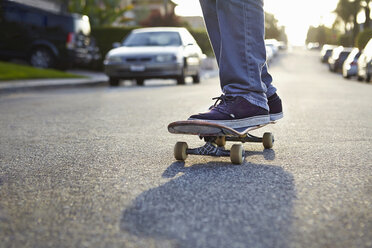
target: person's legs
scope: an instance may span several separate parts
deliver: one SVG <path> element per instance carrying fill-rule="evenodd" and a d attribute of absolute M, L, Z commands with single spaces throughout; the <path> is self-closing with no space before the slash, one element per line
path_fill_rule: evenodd
<path fill-rule="evenodd" d="M 272 84 L 273 79 L 272 78 L 272 77 L 268 71 L 268 67 L 266 63 L 265 64 L 262 69 L 261 75 L 261 79 L 264 84 L 265 84 L 267 89 L 266 93 L 267 97 L 268 98 L 275 94 L 277 90 Z"/>
<path fill-rule="evenodd" d="M 216 57 L 218 65 L 220 64 L 221 44 L 221 36 L 218 18 L 217 13 L 217 4 L 216 0 L 199 0 L 202 8 L 204 19 L 207 29 L 210 40 Z M 266 86 L 267 90 L 266 94 L 268 98 L 276 93 L 276 88 L 272 84 L 272 78 L 267 69 L 267 64 L 265 63 L 262 69 L 261 76 L 261 80 Z"/>
<path fill-rule="evenodd" d="M 219 97 L 220 103 L 212 108 L 209 112 L 192 116 L 188 119 L 195 120 L 203 120 L 210 121 L 235 128 L 264 124 L 270 121 L 268 110 L 267 97 L 266 93 L 275 94 L 276 89 L 271 85 L 272 79 L 270 75 L 267 71 L 266 62 L 266 51 L 264 43 L 264 27 L 263 4 L 262 0 L 200 0 L 207 29 L 217 60 L 220 70 L 221 88 L 225 95 Z"/>
<path fill-rule="evenodd" d="M 267 99 L 266 94 L 267 88 L 261 79 L 262 70 L 266 62 L 266 52 L 264 40 L 264 13 L 262 0 L 216 0 L 217 13 L 221 40 L 220 56 L 219 61 L 221 86 L 225 95 L 230 96 L 240 96 L 248 100 L 250 103 L 268 110 Z"/>
<path fill-rule="evenodd" d="M 262 82 L 266 84 L 267 90 L 266 94 L 267 96 L 269 108 L 270 121 L 276 121 L 282 118 L 283 118 L 282 105 L 281 99 L 280 98 L 276 93 L 276 89 L 272 84 L 272 78 L 270 74 L 269 75 L 267 65 L 266 62 L 262 70 L 261 77 Z"/>

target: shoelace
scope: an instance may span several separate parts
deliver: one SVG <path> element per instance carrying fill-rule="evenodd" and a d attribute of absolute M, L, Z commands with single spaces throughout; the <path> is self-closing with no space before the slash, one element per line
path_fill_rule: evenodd
<path fill-rule="evenodd" d="M 233 118 L 235 118 L 235 115 L 230 113 L 229 113 L 228 109 L 228 105 L 233 102 L 234 98 L 235 97 L 229 97 L 222 94 L 221 96 L 212 98 L 212 100 L 216 100 L 213 106 L 210 107 L 211 110 L 213 108 L 220 112 L 228 115 L 232 117 Z"/>

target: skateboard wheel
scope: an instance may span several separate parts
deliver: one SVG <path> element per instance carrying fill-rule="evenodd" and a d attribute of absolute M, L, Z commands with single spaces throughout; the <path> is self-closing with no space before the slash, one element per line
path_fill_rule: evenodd
<path fill-rule="evenodd" d="M 271 149 L 273 147 L 274 139 L 274 135 L 273 137 L 272 133 L 266 132 L 268 133 L 264 133 L 263 138 L 263 145 L 265 149 Z"/>
<path fill-rule="evenodd" d="M 177 142 L 174 148 L 174 155 L 175 159 L 181 161 L 185 161 L 187 157 L 187 152 L 188 146 L 186 142 Z"/>
<path fill-rule="evenodd" d="M 232 163 L 235 164 L 242 164 L 243 162 L 243 146 L 240 144 L 233 144 L 230 151 L 230 158 Z"/>
<path fill-rule="evenodd" d="M 224 147 L 226 145 L 226 141 L 225 136 L 218 136 L 215 141 L 216 144 L 220 147 Z"/>

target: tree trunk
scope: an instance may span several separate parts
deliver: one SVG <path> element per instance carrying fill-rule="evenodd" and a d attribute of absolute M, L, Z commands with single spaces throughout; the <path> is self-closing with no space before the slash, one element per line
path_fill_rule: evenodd
<path fill-rule="evenodd" d="M 370 14 L 370 10 L 371 12 L 369 5 L 370 0 L 365 0 L 366 4 L 365 9 L 365 19 L 366 17 L 364 25 L 365 30 L 367 28 L 371 28 L 370 23 L 371 23 Z"/>
<path fill-rule="evenodd" d="M 355 44 L 356 38 L 358 34 L 360 31 L 359 24 L 357 22 L 357 16 L 360 9 L 360 0 L 355 0 L 352 6 L 353 6 L 353 37 L 353 44 Z"/>

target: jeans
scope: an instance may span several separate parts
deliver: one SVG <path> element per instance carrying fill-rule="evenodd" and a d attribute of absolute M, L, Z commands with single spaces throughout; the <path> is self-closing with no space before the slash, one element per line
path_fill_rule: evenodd
<path fill-rule="evenodd" d="M 271 96 L 276 92 L 276 88 L 272 84 L 272 78 L 268 71 L 266 61 L 266 50 L 264 40 L 264 19 L 263 0 L 200 0 L 206 26 L 218 64 L 221 87 L 224 94 L 228 96 L 241 96 L 253 104 L 268 110 L 267 98 Z"/>

